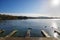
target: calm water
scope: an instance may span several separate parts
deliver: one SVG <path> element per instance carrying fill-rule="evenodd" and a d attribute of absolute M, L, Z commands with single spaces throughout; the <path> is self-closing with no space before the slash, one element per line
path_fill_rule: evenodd
<path fill-rule="evenodd" d="M 41 34 L 41 30 L 45 30 L 51 37 L 56 37 L 60 36 L 56 33 L 54 33 L 54 29 L 56 29 L 60 30 L 60 20 L 58 19 L 28 19 L 26 20 L 8 20 L 0 21 L 0 29 L 4 29 L 6 31 L 2 34 L 0 34 L 0 36 L 4 36 L 10 33 L 12 30 L 17 29 L 18 31 L 14 36 L 22 37 L 25 36 L 26 32 L 28 29 L 28 28 L 32 28 L 31 35 L 31 36 L 36 37 L 40 37 L 38 36 L 42 37 L 44 35 Z M 47 27 L 46 28 L 46 26 L 47 26 Z"/>

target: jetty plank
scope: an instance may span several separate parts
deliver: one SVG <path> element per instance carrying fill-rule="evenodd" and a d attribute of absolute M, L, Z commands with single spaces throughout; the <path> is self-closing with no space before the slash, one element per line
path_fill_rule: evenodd
<path fill-rule="evenodd" d="M 5 38 L 4 37 L 0 38 L 0 40 L 59 40 L 55 38 L 51 38 L 41 37 L 32 37 L 28 38 L 20 37 L 9 37 Z"/>
<path fill-rule="evenodd" d="M 33 28 L 28 28 L 27 33 L 25 37 L 30 37 L 31 35 L 30 36 L 31 32 L 31 29 Z"/>
<path fill-rule="evenodd" d="M 9 34 L 6 36 L 4 37 L 10 37 L 14 35 L 17 31 L 18 30 L 15 30 L 13 31 Z"/>
<path fill-rule="evenodd" d="M 60 35 L 60 31 L 56 29 L 53 31 L 56 32 Z"/>
<path fill-rule="evenodd" d="M 43 30 L 41 30 L 41 33 L 46 37 L 50 37 L 50 35 L 48 35 L 48 33 Z"/>

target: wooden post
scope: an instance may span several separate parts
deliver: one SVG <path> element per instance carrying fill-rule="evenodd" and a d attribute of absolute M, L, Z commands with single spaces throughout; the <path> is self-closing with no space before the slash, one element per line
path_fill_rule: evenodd
<path fill-rule="evenodd" d="M 31 31 L 32 28 L 28 28 L 27 33 L 25 37 L 25 40 L 31 40 L 30 36 L 32 35 L 30 35 Z"/>
<path fill-rule="evenodd" d="M 27 32 L 26 37 L 30 37 L 31 29 L 33 28 L 28 28 Z"/>

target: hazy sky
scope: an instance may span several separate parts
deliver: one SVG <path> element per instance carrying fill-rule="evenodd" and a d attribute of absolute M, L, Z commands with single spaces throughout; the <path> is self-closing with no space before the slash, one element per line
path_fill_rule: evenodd
<path fill-rule="evenodd" d="M 0 13 L 3 14 L 7 14 L 18 15 L 22 15 L 35 16 L 60 16 L 60 2 L 59 4 L 60 1 L 58 0 L 0 0 Z"/>

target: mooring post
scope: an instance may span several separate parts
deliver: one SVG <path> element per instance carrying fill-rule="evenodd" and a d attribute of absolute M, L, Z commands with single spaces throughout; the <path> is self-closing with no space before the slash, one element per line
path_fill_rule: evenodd
<path fill-rule="evenodd" d="M 30 37 L 31 35 L 30 36 L 31 32 L 31 29 L 33 28 L 28 28 L 27 32 L 26 37 Z"/>
<path fill-rule="evenodd" d="M 33 28 L 28 28 L 27 33 L 25 37 L 25 40 L 31 40 L 31 36 L 30 38 L 31 34 L 30 36 L 31 32 L 31 29 Z"/>

